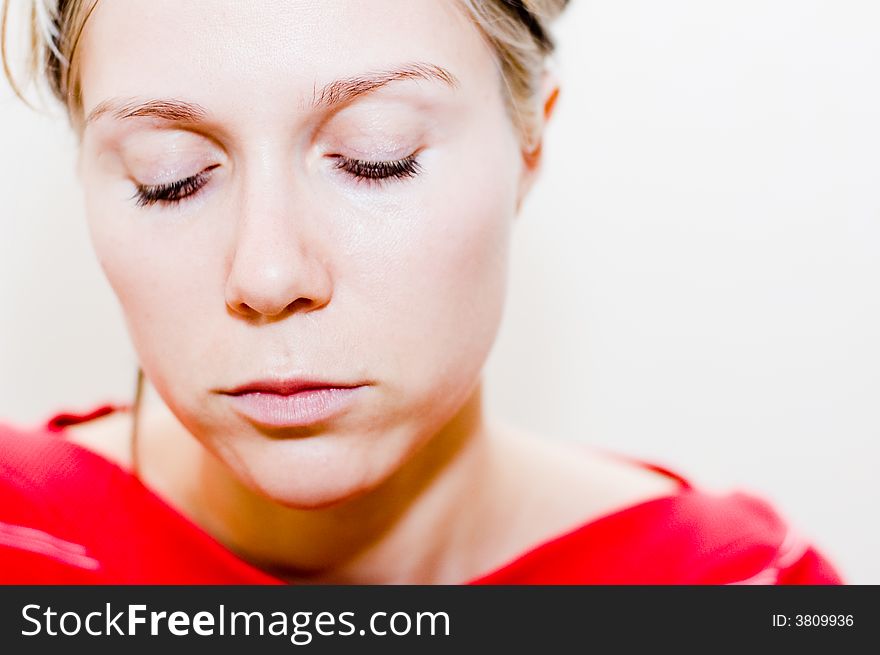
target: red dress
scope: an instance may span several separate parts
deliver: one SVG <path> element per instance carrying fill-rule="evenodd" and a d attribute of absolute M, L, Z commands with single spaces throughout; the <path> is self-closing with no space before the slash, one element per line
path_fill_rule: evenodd
<path fill-rule="evenodd" d="M 57 414 L 37 431 L 0 425 L 0 584 L 282 584 L 280 580 L 243 561 L 116 464 L 63 438 L 63 427 L 110 413 L 120 407 L 107 404 L 87 414 Z M 467 582 L 473 584 L 838 584 L 842 581 L 830 564 L 813 547 L 795 534 L 767 503 L 744 493 L 712 494 L 698 490 L 680 476 L 660 467 L 642 464 L 676 479 L 681 487 L 675 494 L 638 503 L 581 525 L 527 550 L 506 564 Z"/>

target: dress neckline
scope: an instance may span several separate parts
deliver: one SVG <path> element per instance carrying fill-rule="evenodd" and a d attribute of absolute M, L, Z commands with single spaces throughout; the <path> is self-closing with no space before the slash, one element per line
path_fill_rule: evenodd
<path fill-rule="evenodd" d="M 664 475 L 677 483 L 678 489 L 672 493 L 655 496 L 589 519 L 529 547 L 503 564 L 469 579 L 460 585 L 503 584 L 508 577 L 515 577 L 519 570 L 542 558 L 552 558 L 552 553 L 572 541 L 581 539 L 587 533 L 600 530 L 606 524 L 621 518 L 642 513 L 648 514 L 696 491 L 690 481 L 666 467 L 584 443 L 589 448 L 615 458 Z M 213 545 L 215 551 L 239 571 L 244 571 L 250 582 L 284 585 L 289 583 L 245 560 L 147 486 L 136 476 L 122 466 L 97 452 L 64 438 L 67 427 L 99 418 L 118 411 L 130 411 L 132 405 L 107 402 L 85 412 L 67 411 L 56 413 L 43 422 L 43 429 L 60 437 L 66 447 L 123 476 L 174 521 L 181 524 L 196 537 Z"/>

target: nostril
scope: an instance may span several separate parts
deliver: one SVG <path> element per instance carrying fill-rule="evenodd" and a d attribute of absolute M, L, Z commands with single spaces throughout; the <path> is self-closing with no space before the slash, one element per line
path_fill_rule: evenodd
<path fill-rule="evenodd" d="M 267 265 L 262 268 L 248 267 L 245 262 L 233 267 L 226 282 L 225 298 L 228 309 L 245 317 L 253 318 L 255 314 L 268 318 L 278 318 L 296 313 L 308 313 L 321 308 L 330 302 L 333 292 L 333 281 L 328 271 L 313 267 L 308 259 L 298 259 L 295 264 L 297 269 L 283 270 L 280 265 Z"/>
<path fill-rule="evenodd" d="M 301 297 L 291 302 L 286 308 L 289 312 L 293 312 L 300 311 L 311 308 L 315 303 L 312 299 L 303 297 Z"/>
<path fill-rule="evenodd" d="M 250 304 L 246 302 L 240 302 L 235 307 L 235 311 L 241 315 L 253 317 L 256 316 L 261 316 L 269 318 L 279 318 L 291 314 L 310 311 L 320 305 L 314 300 L 307 297 L 300 297 L 285 306 L 277 305 L 273 307 L 268 305 L 264 306 Z"/>
<path fill-rule="evenodd" d="M 241 302 L 234 305 L 226 305 L 234 311 L 239 314 L 246 316 L 254 315 L 260 313 L 255 309 L 253 308 L 245 302 Z"/>

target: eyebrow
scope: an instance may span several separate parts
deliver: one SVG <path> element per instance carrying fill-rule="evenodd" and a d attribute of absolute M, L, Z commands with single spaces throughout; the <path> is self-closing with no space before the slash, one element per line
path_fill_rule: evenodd
<path fill-rule="evenodd" d="M 403 80 L 417 80 L 438 81 L 453 89 L 460 87 L 460 81 L 447 69 L 434 64 L 415 62 L 391 69 L 335 80 L 323 86 L 320 90 L 315 85 L 310 106 L 312 110 L 322 109 L 327 110 L 350 103 L 356 99 L 379 89 L 393 82 Z M 203 121 L 208 115 L 207 109 L 198 104 L 171 98 L 142 101 L 134 99 L 111 98 L 100 102 L 89 114 L 85 121 L 87 125 L 108 114 L 118 120 L 136 117 L 147 117 L 183 123 L 197 123 Z"/>
<path fill-rule="evenodd" d="M 381 88 L 394 81 L 412 79 L 421 79 L 431 81 L 439 81 L 454 89 L 459 87 L 459 81 L 451 72 L 437 65 L 422 63 L 413 63 L 395 69 L 333 81 L 322 88 L 320 92 L 316 90 L 313 94 L 312 108 L 328 109 L 341 104 L 346 104 L 359 97 Z"/>

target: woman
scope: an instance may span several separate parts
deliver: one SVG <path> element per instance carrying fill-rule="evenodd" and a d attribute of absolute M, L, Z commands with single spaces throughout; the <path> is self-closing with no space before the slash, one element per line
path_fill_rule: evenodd
<path fill-rule="evenodd" d="M 483 418 L 480 374 L 502 315 L 509 239 L 516 215 L 540 168 L 542 132 L 553 111 L 559 85 L 544 64 L 553 47 L 548 30 L 565 0 L 398 0 L 253 3 L 71 0 L 35 5 L 37 66 L 66 108 L 80 145 L 78 165 L 95 252 L 121 305 L 141 366 L 137 396 L 131 406 L 102 406 L 80 415 L 58 414 L 33 433 L 7 426 L 0 431 L 0 577 L 5 582 L 218 583 L 836 583 L 834 569 L 763 501 L 740 494 L 712 496 L 662 468 L 500 427 Z M 156 397 L 140 393 L 147 380 Z"/>

